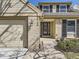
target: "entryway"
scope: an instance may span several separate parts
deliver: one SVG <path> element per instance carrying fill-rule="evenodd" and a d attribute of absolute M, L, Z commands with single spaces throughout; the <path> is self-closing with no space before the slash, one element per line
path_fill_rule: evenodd
<path fill-rule="evenodd" d="M 41 22 L 41 37 L 50 37 L 50 22 Z"/>

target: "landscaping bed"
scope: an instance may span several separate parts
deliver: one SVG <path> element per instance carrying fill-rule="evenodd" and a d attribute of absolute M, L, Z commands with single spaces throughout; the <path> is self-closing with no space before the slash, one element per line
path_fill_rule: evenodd
<path fill-rule="evenodd" d="M 62 51 L 67 58 L 68 59 L 79 59 L 79 40 L 75 39 L 66 39 L 68 40 L 64 40 L 60 41 L 62 40 L 58 41 L 57 48 L 58 50 Z"/>
<path fill-rule="evenodd" d="M 77 53 L 73 52 L 64 52 L 64 56 L 65 55 L 67 59 L 79 59 L 79 53 L 75 52 Z"/>

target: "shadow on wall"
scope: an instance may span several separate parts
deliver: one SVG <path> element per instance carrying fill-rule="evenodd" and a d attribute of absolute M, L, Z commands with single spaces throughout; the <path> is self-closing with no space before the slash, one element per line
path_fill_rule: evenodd
<path fill-rule="evenodd" d="M 21 38 L 23 34 L 23 25 L 0 25 L 0 47 L 19 47 L 23 44 L 23 40 Z"/>

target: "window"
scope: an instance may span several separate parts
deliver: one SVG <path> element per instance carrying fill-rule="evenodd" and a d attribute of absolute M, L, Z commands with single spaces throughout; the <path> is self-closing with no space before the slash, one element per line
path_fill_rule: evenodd
<path fill-rule="evenodd" d="M 59 12 L 66 12 L 67 10 L 67 6 L 65 5 L 60 5 L 59 8 Z"/>
<path fill-rule="evenodd" d="M 45 12 L 49 12 L 50 10 L 50 6 L 43 6 L 42 11 Z"/>
<path fill-rule="evenodd" d="M 68 21 L 67 24 L 67 31 L 70 32 L 75 32 L 75 21 Z"/>

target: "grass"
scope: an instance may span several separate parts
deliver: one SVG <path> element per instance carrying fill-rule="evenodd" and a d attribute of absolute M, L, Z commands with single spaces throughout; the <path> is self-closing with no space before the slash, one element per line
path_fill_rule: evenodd
<path fill-rule="evenodd" d="M 68 59 L 79 59 L 79 53 L 71 52 L 64 52 L 64 53 L 67 58 Z"/>

